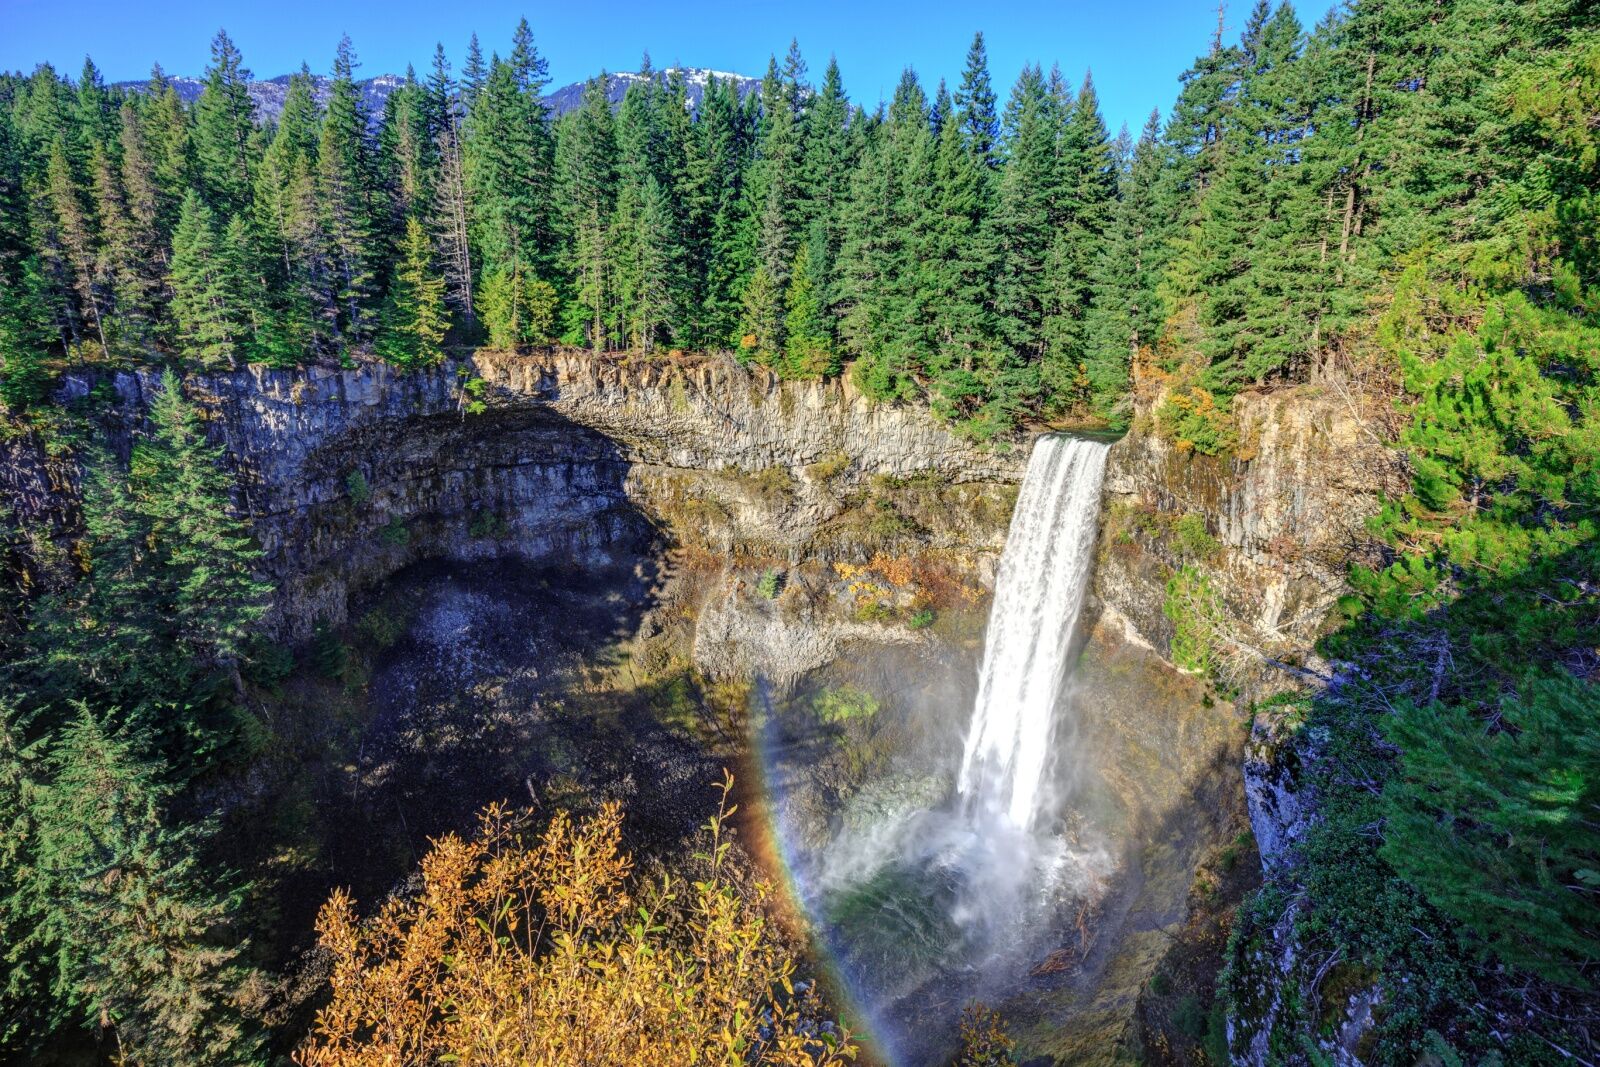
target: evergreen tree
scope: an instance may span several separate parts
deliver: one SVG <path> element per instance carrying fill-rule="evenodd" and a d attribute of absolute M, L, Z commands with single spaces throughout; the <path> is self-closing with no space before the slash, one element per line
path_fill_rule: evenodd
<path fill-rule="evenodd" d="M 664 188 L 652 175 L 639 184 L 624 185 L 618 202 L 613 240 L 618 256 L 617 286 L 623 332 L 631 346 L 649 353 L 659 344 L 670 339 L 667 329 L 674 313 L 680 253 Z"/>
<path fill-rule="evenodd" d="M 438 363 L 444 356 L 442 342 L 449 328 L 444 298 L 445 280 L 434 274 L 431 245 L 427 234 L 416 218 L 408 218 L 399 262 L 391 288 L 383 329 L 377 348 L 382 357 L 403 367 L 429 366 Z"/>
<path fill-rule="evenodd" d="M 703 160 L 704 174 L 700 185 L 707 190 L 707 235 L 698 334 L 704 343 L 725 344 L 739 336 L 742 312 L 741 291 L 748 272 L 753 269 L 753 245 L 745 240 L 747 205 L 752 193 L 747 189 L 753 143 L 747 114 L 740 106 L 734 83 L 712 80 L 708 83 L 696 126 L 697 156 Z"/>
<path fill-rule="evenodd" d="M 30 851 L 13 906 L 23 905 L 7 924 L 27 931 L 15 951 L 37 950 L 53 962 L 52 991 L 94 1029 L 114 1032 L 115 1042 L 130 1063 L 255 1063 L 262 1039 L 242 1023 L 233 1001 L 246 972 L 239 959 L 243 947 L 230 931 L 239 911 L 238 891 L 217 892 L 202 874 L 199 855 L 211 830 L 203 822 L 174 830 L 164 817 L 172 792 L 161 784 L 161 768 L 139 757 L 133 740 L 111 732 L 82 704 L 44 755 L 35 780 L 24 780 Z"/>
<path fill-rule="evenodd" d="M 1402 876 L 1425 888 L 1431 900 L 1493 947 L 1500 957 L 1564 985 L 1585 986 L 1581 968 L 1592 963 L 1600 949 L 1600 925 L 1592 908 L 1593 862 L 1600 854 L 1600 832 L 1581 813 L 1600 805 L 1600 722 L 1593 714 L 1595 697 L 1585 683 L 1561 671 L 1524 678 L 1519 692 L 1503 697 L 1491 730 L 1459 708 L 1404 706 L 1384 731 L 1403 753 L 1401 776 L 1385 790 L 1386 828 L 1382 854 Z"/>
<path fill-rule="evenodd" d="M 1036 66 L 1023 70 L 1006 108 L 1003 145 L 1005 161 L 993 218 L 994 230 L 1003 252 L 994 284 L 998 332 L 1023 364 L 1036 366 L 1044 347 L 1043 327 L 1048 297 L 1046 266 L 1053 233 L 1053 213 L 1058 175 L 1055 139 L 1048 91 L 1043 75 Z"/>
<path fill-rule="evenodd" d="M 764 266 L 758 266 L 745 289 L 742 299 L 741 331 L 740 346 L 742 355 L 767 365 L 773 363 L 781 351 L 785 311 L 783 290 Z"/>
<path fill-rule="evenodd" d="M 117 114 L 111 96 L 97 67 L 91 58 L 86 56 L 78 83 L 73 117 L 80 146 L 78 158 L 86 160 L 96 146 L 104 146 L 114 141 L 117 134 Z"/>
<path fill-rule="evenodd" d="M 489 269 L 484 273 L 480 290 L 479 304 L 490 344 L 496 348 L 511 349 L 526 343 L 546 343 L 550 338 L 557 324 L 559 297 L 552 284 L 513 264 Z"/>
<path fill-rule="evenodd" d="M 785 358 L 782 365 L 785 376 L 799 378 L 827 377 L 838 373 L 839 366 L 833 351 L 823 305 L 812 275 L 810 247 L 802 244 L 792 268 L 784 302 L 785 312 L 783 327 L 785 339 Z"/>
<path fill-rule="evenodd" d="M 308 225 L 320 226 L 320 218 L 305 219 L 298 216 L 301 209 L 299 182 L 315 173 L 322 118 L 315 100 L 313 79 L 308 68 L 302 66 L 301 71 L 291 75 L 276 129 L 259 167 L 255 199 L 258 223 L 263 232 L 271 237 L 279 247 L 283 282 L 291 285 L 300 261 L 293 236 Z"/>
<path fill-rule="evenodd" d="M 376 287 L 375 268 L 381 253 L 381 229 L 374 197 L 375 177 L 368 138 L 369 122 L 367 111 L 353 80 L 355 58 L 349 37 L 343 37 L 337 51 L 319 141 L 317 157 L 317 191 L 332 264 L 334 286 L 339 313 L 337 327 L 340 343 L 346 348 L 363 340 L 369 327 L 368 308 Z"/>
<path fill-rule="evenodd" d="M 96 146 L 92 158 L 94 204 L 101 231 L 99 274 L 110 292 L 110 305 L 115 308 L 116 339 L 122 347 L 138 348 L 148 346 L 155 338 L 161 311 L 158 301 L 162 282 L 160 266 L 164 256 L 160 239 L 154 228 L 154 205 L 147 199 L 141 204 L 140 217 L 136 218 L 124 192 L 123 182 L 103 148 Z"/>
<path fill-rule="evenodd" d="M 432 205 L 436 166 L 436 130 L 432 128 L 428 93 L 409 68 L 405 81 L 387 97 L 378 140 L 377 172 L 386 178 L 391 198 L 389 225 L 402 234 L 405 219 L 422 215 Z"/>
<path fill-rule="evenodd" d="M 451 68 L 442 43 L 436 43 L 430 71 L 424 90 L 424 112 L 430 144 L 436 143 L 440 135 L 455 126 L 458 115 L 456 101 L 458 86 L 451 76 Z"/>
<path fill-rule="evenodd" d="M 538 94 L 544 86 L 543 63 L 529 41 L 524 43 L 526 54 L 514 54 L 511 62 L 494 58 L 482 89 L 475 94 L 463 145 L 465 174 L 473 216 L 474 241 L 486 269 L 503 266 L 547 276 L 552 267 L 551 184 L 555 153 L 546 110 Z"/>
<path fill-rule="evenodd" d="M 43 402 L 47 396 L 50 379 L 46 364 L 52 332 L 42 272 L 36 257 L 0 268 L 0 401 L 11 411 L 20 411 Z"/>
<path fill-rule="evenodd" d="M 233 479 L 223 467 L 224 448 L 208 444 L 198 410 L 183 394 L 180 381 L 169 369 L 163 374 L 162 389 L 151 404 L 152 438 L 135 449 L 129 482 L 137 489 L 136 508 L 148 527 L 148 542 L 161 563 L 160 574 L 168 589 L 164 614 L 174 639 L 193 663 L 233 670 L 250 628 L 263 615 L 266 587 L 251 574 L 260 557 L 247 523 L 232 514 Z"/>
<path fill-rule="evenodd" d="M 248 310 L 245 304 L 247 285 L 220 234 L 214 214 L 198 194 L 191 192 L 184 203 L 174 237 L 169 280 L 175 339 L 184 354 L 209 366 L 228 366 L 247 355 Z"/>
<path fill-rule="evenodd" d="M 939 131 L 930 190 L 933 217 L 923 268 L 927 273 L 934 319 L 934 341 L 926 362 L 934 384 L 933 404 L 944 416 L 955 419 L 966 418 L 985 393 L 979 374 L 992 355 L 994 327 L 991 296 L 997 253 L 988 224 L 993 180 L 985 152 L 973 151 L 969 124 L 959 106 Z"/>
<path fill-rule="evenodd" d="M 151 292 L 159 290 L 159 278 L 166 268 L 170 232 L 169 223 L 175 220 L 177 203 L 168 203 L 144 131 L 145 123 L 131 103 L 124 102 L 120 111 L 119 145 L 121 157 L 120 176 L 129 216 L 130 240 L 142 262 L 143 271 L 154 276 Z"/>
<path fill-rule="evenodd" d="M 795 40 L 791 42 L 781 77 L 773 65 L 762 89 L 762 127 L 757 148 L 757 164 L 751 188 L 759 192 L 757 249 L 759 263 L 780 287 L 787 284 L 788 274 L 802 232 L 801 228 L 806 217 L 802 197 L 802 172 L 804 144 L 803 107 L 810 88 L 804 81 L 806 67 Z"/>
<path fill-rule="evenodd" d="M 486 80 L 487 70 L 476 33 L 470 36 L 466 62 L 463 66 L 460 87 L 461 105 L 464 110 L 470 113 Z"/>
<path fill-rule="evenodd" d="M 1200 288 L 1198 259 L 1204 252 L 1199 235 L 1201 204 L 1222 168 L 1225 133 L 1229 123 L 1242 60 L 1239 49 L 1222 45 L 1220 24 L 1208 54 L 1197 58 L 1193 66 L 1180 77 L 1182 88 L 1169 118 L 1165 136 L 1171 159 L 1164 170 L 1159 199 L 1162 217 L 1173 219 L 1172 253 L 1168 258 L 1168 284 L 1175 294 L 1191 298 Z"/>
<path fill-rule="evenodd" d="M 996 99 L 988 69 L 986 47 L 982 32 L 977 32 L 969 49 L 961 84 L 954 97 L 954 102 L 961 140 L 965 148 L 975 160 L 991 171 L 998 167 L 1000 124 L 996 109 Z"/>
<path fill-rule="evenodd" d="M 1302 235 L 1292 233 L 1297 221 L 1288 216 L 1299 163 L 1299 140 L 1310 121 L 1302 111 L 1306 97 L 1296 65 L 1303 34 L 1291 8 L 1285 3 L 1272 15 L 1258 7 L 1239 48 L 1244 68 L 1232 116 L 1233 130 L 1217 178 L 1202 202 L 1198 280 L 1202 296 L 1200 323 L 1206 329 L 1201 348 L 1210 362 L 1205 384 L 1215 391 L 1230 392 L 1245 380 L 1256 380 L 1291 359 L 1307 355 L 1311 316 L 1305 315 L 1295 294 L 1309 266 L 1296 254 L 1305 247 Z"/>
<path fill-rule="evenodd" d="M 1042 326 L 1045 348 L 1040 380 L 1050 404 L 1060 407 L 1084 399 L 1088 384 L 1084 376 L 1086 340 L 1085 323 L 1091 300 L 1091 275 L 1115 199 L 1117 176 L 1116 163 L 1091 79 L 1086 76 L 1080 91 L 1064 112 L 1058 144 L 1057 200 L 1053 208 L 1056 221 L 1048 255 L 1047 283 L 1047 308 Z"/>
<path fill-rule="evenodd" d="M 613 127 L 613 118 L 603 74 L 587 83 L 579 109 L 562 125 L 559 148 L 559 202 L 562 207 L 564 238 L 568 249 L 568 271 L 573 278 L 573 327 L 597 353 L 607 346 L 606 323 L 615 288 L 611 242 L 611 220 L 614 208 L 617 149 Z"/>
<path fill-rule="evenodd" d="M 175 89 L 158 64 L 154 68 L 145 92 L 136 99 L 159 195 L 158 212 L 161 232 L 169 237 L 185 194 L 192 181 L 193 164 L 189 114 Z"/>
<path fill-rule="evenodd" d="M 50 150 L 47 175 L 49 202 L 53 211 L 56 242 L 51 249 L 60 261 L 63 270 L 71 279 L 79 304 L 79 314 L 98 341 L 102 351 L 108 350 L 103 280 L 93 222 L 82 200 L 63 139 L 58 138 Z"/>
<path fill-rule="evenodd" d="M 832 309 L 835 299 L 835 269 L 843 241 L 843 223 L 854 150 L 849 129 L 850 111 L 837 61 L 830 58 L 820 90 L 810 105 L 806 116 L 802 190 L 809 221 L 803 244 L 810 285 L 821 308 L 818 324 L 828 339 L 834 333 Z"/>
<path fill-rule="evenodd" d="M 210 205 L 216 210 L 228 215 L 249 209 L 253 183 L 253 103 L 249 94 L 250 72 L 243 67 L 240 53 L 225 31 L 219 31 L 211 45 L 212 60 L 206 71 L 206 84 L 195 106 L 192 138 L 199 176 L 204 183 Z"/>
<path fill-rule="evenodd" d="M 474 295 L 473 259 L 470 244 L 470 219 L 472 214 L 467 190 L 458 125 L 452 115 L 447 126 L 438 136 L 436 142 L 439 165 L 431 222 L 444 270 L 447 302 L 461 315 L 469 335 L 475 330 L 476 317 Z"/>
<path fill-rule="evenodd" d="M 1135 145 L 1119 184 L 1119 198 L 1098 251 L 1091 280 L 1092 297 L 1085 323 L 1085 368 L 1092 410 L 1119 423 L 1125 420 L 1131 360 L 1138 348 L 1154 346 L 1165 316 L 1159 289 L 1162 266 L 1162 228 L 1155 212 L 1156 185 L 1163 163 L 1159 112 L 1152 112 Z"/>

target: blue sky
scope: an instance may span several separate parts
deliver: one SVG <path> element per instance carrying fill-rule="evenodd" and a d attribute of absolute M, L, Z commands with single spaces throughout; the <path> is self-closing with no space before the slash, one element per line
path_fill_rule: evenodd
<path fill-rule="evenodd" d="M 172 73 L 199 74 L 207 61 L 209 40 L 219 25 L 226 25 L 256 76 L 267 77 L 295 70 L 304 59 L 319 73 L 329 68 L 340 33 L 350 33 L 362 65 L 359 76 L 402 71 L 409 60 L 423 71 L 440 40 L 458 70 L 469 34 L 476 29 L 485 50 L 506 52 L 517 17 L 526 14 L 557 84 L 580 80 L 602 69 L 633 70 L 647 49 L 658 67 L 678 63 L 759 75 L 773 51 L 781 57 L 791 37 L 797 38 L 816 80 L 831 53 L 837 55 L 851 99 L 870 105 L 891 93 L 903 66 L 913 65 L 931 92 L 941 75 L 956 82 L 972 32 L 982 29 L 989 44 L 991 69 L 1002 97 L 1025 62 L 1057 63 L 1074 83 L 1091 67 L 1111 132 L 1125 121 L 1135 132 L 1152 107 L 1169 108 L 1177 89 L 1176 78 L 1208 41 L 1216 17 L 1214 0 L 1035 0 L 983 4 L 943 2 L 848 3 L 835 0 L 772 4 L 710 0 L 654 2 L 568 0 L 558 6 L 496 0 L 472 3 L 404 0 L 369 5 L 342 0 L 281 0 L 268 4 L 107 0 L 0 0 L 0 69 L 25 71 L 46 60 L 75 77 L 87 52 L 112 81 L 144 77 L 155 60 Z M 1226 21 L 1233 34 L 1247 9 L 1247 0 L 1232 0 Z M 1301 15 L 1312 23 L 1321 10 Z"/>

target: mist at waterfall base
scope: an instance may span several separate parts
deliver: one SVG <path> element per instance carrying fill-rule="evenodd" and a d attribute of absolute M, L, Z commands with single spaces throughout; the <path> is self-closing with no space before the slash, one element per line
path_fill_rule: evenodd
<path fill-rule="evenodd" d="M 901 1067 L 937 1062 L 948 1053 L 963 1005 L 974 999 L 994 1004 L 1018 989 L 1034 964 L 1067 934 L 1076 904 L 1093 897 L 1111 865 L 1107 849 L 1071 807 L 1080 769 L 1075 761 L 1076 715 L 1063 691 L 1076 649 L 1078 614 L 1090 579 L 1106 444 L 1053 434 L 1036 442 L 1011 520 L 987 626 L 975 700 L 963 710 L 952 706 L 915 709 L 933 721 L 926 742 L 880 781 L 867 783 L 836 818 L 822 850 L 803 848 L 778 827 L 796 890 L 883 1053 Z"/>

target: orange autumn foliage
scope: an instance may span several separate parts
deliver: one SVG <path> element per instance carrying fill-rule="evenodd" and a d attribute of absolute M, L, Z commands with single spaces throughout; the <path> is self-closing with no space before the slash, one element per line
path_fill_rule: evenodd
<path fill-rule="evenodd" d="M 700 879 L 666 878 L 660 885 L 636 886 L 630 857 L 620 848 L 622 816 L 614 802 L 581 822 L 559 812 L 535 842 L 524 841 L 528 815 L 491 806 L 474 838 L 441 837 L 422 862 L 420 891 L 388 901 L 374 918 L 363 923 L 347 893 L 334 893 L 318 919 L 322 947 L 333 957 L 332 1000 L 319 1014 L 313 1036 L 295 1057 L 305 1067 L 398 1067 L 441 1063 L 528 1067 L 673 1067 L 690 1064 L 828 1067 L 856 1058 L 847 1034 L 818 1021 L 819 1004 L 810 988 L 796 988 L 794 962 L 764 915 L 765 885 L 748 895 L 735 891 L 725 870 L 728 778 L 721 812 L 707 824 Z"/>

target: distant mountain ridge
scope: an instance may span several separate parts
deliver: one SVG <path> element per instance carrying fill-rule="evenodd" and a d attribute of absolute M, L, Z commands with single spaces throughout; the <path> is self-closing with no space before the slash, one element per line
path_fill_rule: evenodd
<path fill-rule="evenodd" d="M 688 100 L 691 111 L 699 108 L 711 78 L 735 82 L 741 99 L 759 87 L 760 79 L 733 73 L 694 67 L 657 69 L 652 75 L 664 85 L 671 74 L 681 70 L 685 78 Z M 250 94 L 255 105 L 257 121 L 275 122 L 281 112 L 291 79 L 289 74 L 254 80 L 250 83 Z M 356 83 L 375 122 L 382 114 L 387 97 L 404 83 L 403 75 L 381 74 Z M 559 116 L 580 106 L 586 82 L 575 82 L 547 93 L 545 100 L 553 115 Z M 615 105 L 621 101 L 629 86 L 645 77 L 641 72 L 607 73 L 606 80 L 607 98 Z M 204 78 L 167 75 L 182 100 L 190 104 L 198 99 L 205 85 Z M 331 81 L 330 77 L 313 75 L 318 102 L 326 99 Z M 144 81 L 114 82 L 116 88 L 143 91 L 148 83 Z"/>

